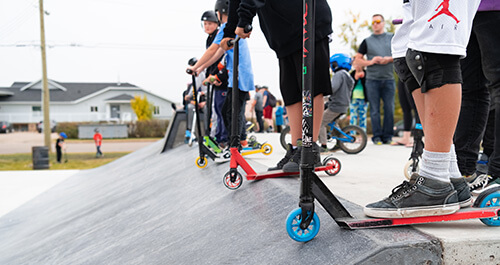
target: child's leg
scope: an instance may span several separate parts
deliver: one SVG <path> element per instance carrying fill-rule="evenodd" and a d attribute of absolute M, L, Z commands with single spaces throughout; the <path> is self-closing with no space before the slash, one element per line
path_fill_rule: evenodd
<path fill-rule="evenodd" d="M 357 105 L 357 99 L 353 99 L 351 102 L 350 107 L 350 125 L 358 125 L 358 111 L 359 105 Z"/>
<path fill-rule="evenodd" d="M 287 112 L 289 117 L 290 131 L 292 138 L 292 145 L 294 145 L 298 139 L 302 139 L 302 101 L 294 104 L 287 106 Z M 321 111 L 324 107 L 323 95 L 321 94 L 314 98 L 313 129 L 313 142 L 317 141 L 322 120 L 323 116 L 323 111 Z"/>
<path fill-rule="evenodd" d="M 366 133 L 367 126 L 366 121 L 368 106 L 369 103 L 364 101 L 363 99 L 359 99 L 361 105 L 360 106 L 358 110 L 359 112 L 358 117 L 359 115 L 359 125 Z"/>

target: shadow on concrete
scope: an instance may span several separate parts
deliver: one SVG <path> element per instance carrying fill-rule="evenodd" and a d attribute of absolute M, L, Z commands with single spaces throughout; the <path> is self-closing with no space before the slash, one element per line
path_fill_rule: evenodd
<path fill-rule="evenodd" d="M 0 218 L 0 264 L 237 264 L 440 264 L 442 250 L 438 241 L 409 227 L 352 231 L 341 230 L 323 209 L 316 207 L 322 223 L 318 237 L 307 243 L 299 243 L 290 239 L 286 233 L 285 220 L 289 212 L 298 206 L 299 178 L 268 179 L 256 182 L 247 181 L 236 191 L 227 190 L 222 183 L 222 177 L 230 165 L 211 163 L 204 170 L 194 166 L 199 148 L 182 145 L 160 155 L 165 141 L 159 141 L 100 168 L 82 171 L 8 214 Z M 360 212 L 360 206 L 344 201 L 348 209 L 355 214 Z M 255 169 L 265 171 L 264 165 L 252 164 Z"/>

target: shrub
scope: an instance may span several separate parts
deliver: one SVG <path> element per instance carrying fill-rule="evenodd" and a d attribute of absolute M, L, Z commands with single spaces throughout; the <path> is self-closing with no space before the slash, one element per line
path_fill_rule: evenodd
<path fill-rule="evenodd" d="M 73 122 L 61 122 L 56 124 L 56 132 L 58 133 L 65 132 L 67 135 L 69 139 L 78 139 L 78 125 L 82 124 L 81 123 Z"/>
<path fill-rule="evenodd" d="M 136 121 L 128 124 L 129 130 L 128 134 L 130 138 L 137 138 L 160 137 L 164 137 L 168 126 L 169 122 L 168 120 L 158 120 L 154 120 L 144 121 Z"/>

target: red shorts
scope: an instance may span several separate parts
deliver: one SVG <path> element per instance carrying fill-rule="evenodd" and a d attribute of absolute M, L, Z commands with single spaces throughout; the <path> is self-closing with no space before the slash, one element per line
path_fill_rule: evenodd
<path fill-rule="evenodd" d="M 263 110 L 264 119 L 272 119 L 272 111 L 273 109 L 271 105 L 267 105 L 269 106 L 266 106 Z"/>

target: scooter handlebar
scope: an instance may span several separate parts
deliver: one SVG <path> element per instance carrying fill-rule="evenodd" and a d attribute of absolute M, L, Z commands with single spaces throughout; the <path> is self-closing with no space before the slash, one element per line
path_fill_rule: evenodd
<path fill-rule="evenodd" d="M 232 40 L 227 42 L 228 47 L 232 47 L 235 43 L 241 39 L 239 36 L 236 36 L 236 38 Z M 248 33 L 252 31 L 252 25 L 246 25 L 244 28 L 244 33 Z"/>

